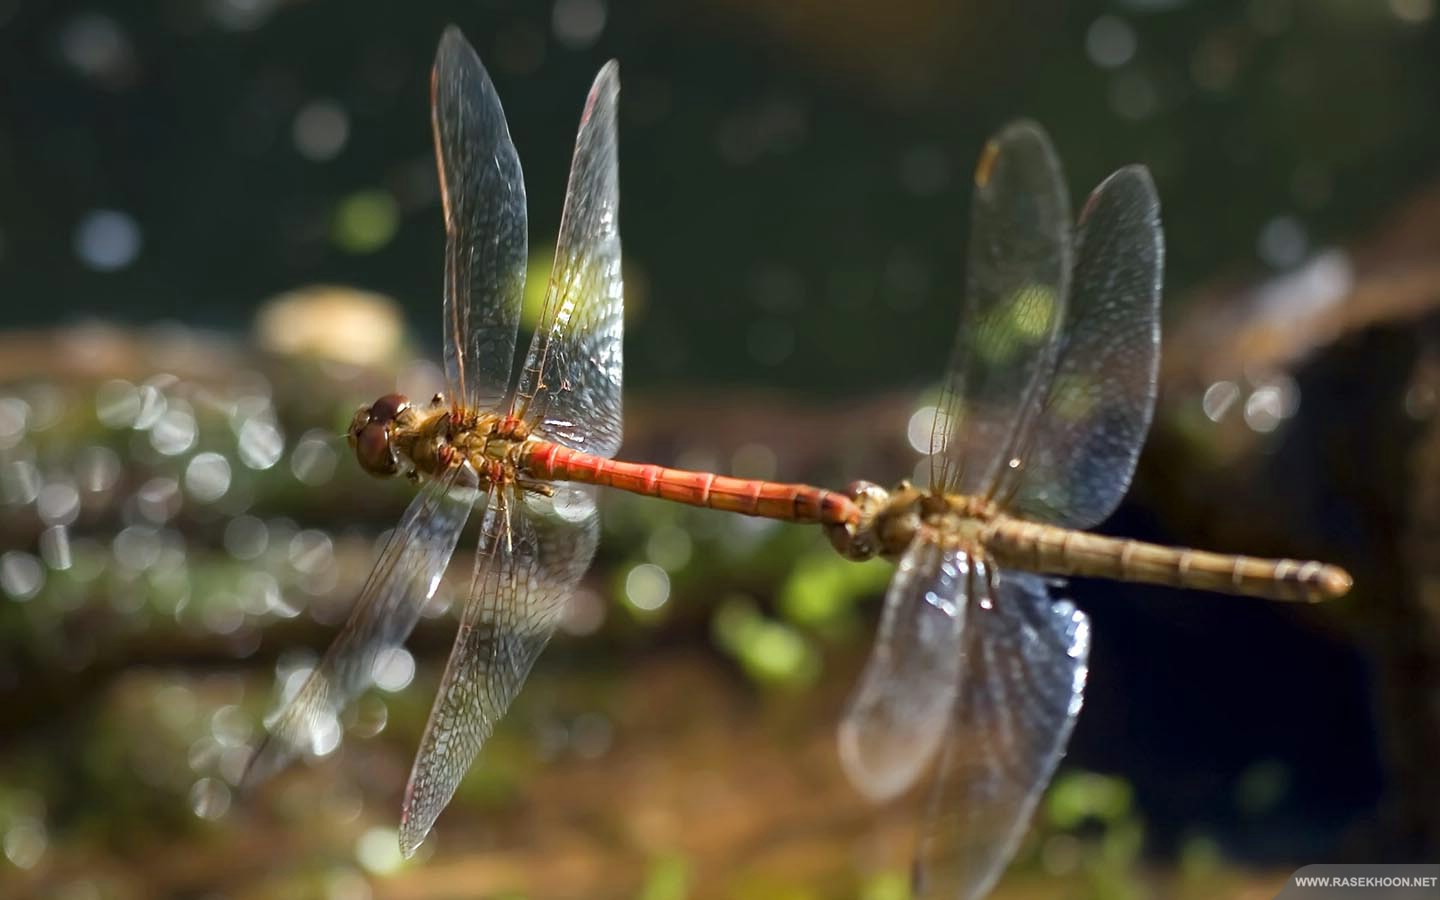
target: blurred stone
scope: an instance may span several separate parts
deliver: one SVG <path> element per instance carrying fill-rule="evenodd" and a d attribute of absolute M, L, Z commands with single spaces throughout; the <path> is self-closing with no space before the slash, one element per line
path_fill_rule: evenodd
<path fill-rule="evenodd" d="M 285 356 L 300 356 L 360 366 L 372 366 L 399 359 L 405 346 L 405 325 L 400 309 L 391 298 L 379 294 L 342 286 L 314 286 L 287 292 L 266 302 L 257 317 L 255 327 L 256 339 L 262 350 Z"/>

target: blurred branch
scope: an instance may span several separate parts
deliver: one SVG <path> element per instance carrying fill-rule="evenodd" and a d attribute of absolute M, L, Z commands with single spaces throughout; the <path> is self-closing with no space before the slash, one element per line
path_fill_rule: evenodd
<path fill-rule="evenodd" d="M 1199 290 L 1169 333 L 1162 372 L 1162 408 L 1142 466 L 1142 490 L 1159 493 L 1168 515 L 1194 520 L 1203 532 L 1263 552 L 1299 547 L 1350 567 L 1357 580 L 1353 598 L 1343 604 L 1347 624 L 1374 658 L 1379 672 L 1385 745 L 1394 777 L 1386 822 L 1366 837 L 1368 858 L 1403 859 L 1440 848 L 1440 776 L 1432 762 L 1440 756 L 1440 656 L 1440 492 L 1440 236 L 1440 189 L 1438 182 L 1393 214 L 1375 234 L 1346 249 L 1324 253 L 1298 271 L 1260 284 L 1221 283 Z M 1251 402 L 1291 393 L 1290 415 L 1252 417 Z M 1161 469 L 1187 472 L 1185 479 L 1159 477 Z"/>

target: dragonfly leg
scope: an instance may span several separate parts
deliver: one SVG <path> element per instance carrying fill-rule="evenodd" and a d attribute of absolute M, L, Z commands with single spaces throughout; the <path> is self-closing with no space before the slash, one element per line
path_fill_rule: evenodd
<path fill-rule="evenodd" d="M 556 490 L 554 486 L 545 482 L 525 480 L 517 480 L 515 483 L 521 490 L 541 495 L 547 497 L 554 497 Z"/>

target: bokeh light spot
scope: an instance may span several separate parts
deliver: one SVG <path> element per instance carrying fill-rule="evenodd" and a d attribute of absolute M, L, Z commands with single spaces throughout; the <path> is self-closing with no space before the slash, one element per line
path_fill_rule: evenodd
<path fill-rule="evenodd" d="M 124 380 L 114 379 L 101 384 L 96 393 L 96 412 L 101 423 L 112 428 L 126 428 L 132 426 L 140 412 L 142 404 L 140 392 L 134 385 Z"/>
<path fill-rule="evenodd" d="M 77 255 L 88 267 L 100 271 L 114 271 L 128 267 L 138 257 L 142 243 L 140 227 L 134 218 L 127 213 L 115 210 L 100 209 L 87 213 L 78 224 L 74 236 L 74 248 Z"/>
<path fill-rule="evenodd" d="M 1435 7 L 1435 0 L 1389 0 L 1389 6 L 1392 13 L 1397 19 L 1408 24 L 1422 24 L 1429 21 L 1434 15 Z"/>
<path fill-rule="evenodd" d="M 332 232 L 333 241 L 344 251 L 355 254 L 371 253 L 385 246 L 395 235 L 399 222 L 399 208 L 394 196 L 380 188 L 355 193 L 345 198 L 336 211 Z"/>
<path fill-rule="evenodd" d="M 284 447 L 283 435 L 275 425 L 263 419 L 256 417 L 248 420 L 240 427 L 237 440 L 240 459 L 247 467 L 258 470 L 265 470 L 274 466 L 281 458 Z"/>
<path fill-rule="evenodd" d="M 18 868 L 29 869 L 37 865 L 41 860 L 48 846 L 48 837 L 43 823 L 29 817 L 25 817 L 13 823 L 5 832 L 3 839 L 3 850 L 7 859 Z"/>
<path fill-rule="evenodd" d="M 30 407 L 23 399 L 16 397 L 0 397 L 0 449 L 13 448 L 24 438 L 29 426 Z"/>
<path fill-rule="evenodd" d="M 1137 40 L 1134 29 L 1124 20 L 1112 15 L 1102 15 L 1093 22 L 1086 32 L 1085 46 L 1087 55 L 1094 64 L 1103 68 L 1118 68 L 1131 60 L 1136 52 Z"/>
<path fill-rule="evenodd" d="M 72 524 L 78 516 L 80 507 L 80 497 L 77 488 L 69 481 L 56 481 L 45 485 L 40 491 L 35 500 L 37 513 L 46 525 L 65 525 Z"/>
<path fill-rule="evenodd" d="M 248 560 L 255 559 L 265 552 L 268 545 L 269 533 L 266 524 L 255 516 L 243 515 L 233 519 L 226 525 L 223 540 L 226 551 L 237 559 Z"/>
<path fill-rule="evenodd" d="M 403 647 L 392 647 L 381 651 L 376 657 L 372 670 L 372 677 L 377 687 L 388 692 L 397 692 L 408 686 L 414 678 L 416 666 L 413 656 Z"/>
<path fill-rule="evenodd" d="M 73 560 L 68 528 L 64 525 L 53 525 L 41 533 L 39 543 L 41 556 L 47 566 L 52 570 L 63 571 L 70 569 L 73 564 Z"/>
<path fill-rule="evenodd" d="M 224 816 L 229 810 L 231 803 L 231 792 L 229 787 L 221 780 L 207 776 L 196 781 L 190 790 L 189 797 L 191 808 L 195 815 L 205 820 L 215 820 Z"/>
<path fill-rule="evenodd" d="M 332 443 L 332 439 L 328 433 L 318 429 L 313 429 L 303 434 L 291 454 L 291 468 L 298 481 L 311 486 L 323 485 L 333 477 L 338 461 L 338 455 Z"/>
<path fill-rule="evenodd" d="M 186 467 L 184 478 L 186 490 L 197 500 L 203 503 L 213 502 L 224 496 L 229 490 L 232 474 L 229 461 L 221 454 L 214 452 L 203 452 L 192 458 Z"/>
<path fill-rule="evenodd" d="M 1240 396 L 1241 392 L 1239 386 L 1231 381 L 1223 380 L 1211 384 L 1206 390 L 1202 398 L 1202 409 L 1204 413 L 1211 421 L 1219 422 L 1233 406 Z"/>
<path fill-rule="evenodd" d="M 556 0 L 552 14 L 552 25 L 556 40 L 569 49 L 583 49 L 593 45 L 599 38 L 606 24 L 607 12 L 603 0 Z"/>
<path fill-rule="evenodd" d="M 344 147 L 349 137 L 349 118 L 344 108 L 334 101 L 326 100 L 317 100 L 304 105 L 296 115 L 292 128 L 292 137 L 297 151 L 307 159 L 318 162 L 328 161 L 336 157 Z"/>
<path fill-rule="evenodd" d="M 44 572 L 39 560 L 32 555 L 21 551 L 9 551 L 0 556 L 0 587 L 11 599 L 23 602 L 32 599 L 44 585 Z"/>
<path fill-rule="evenodd" d="M 632 568 L 625 578 L 625 589 L 626 599 L 637 609 L 644 611 L 655 611 L 667 602 L 670 592 L 670 579 L 665 570 L 651 563 L 643 563 Z"/>
<path fill-rule="evenodd" d="M 1289 268 L 1299 264 L 1308 252 L 1308 238 L 1303 224 L 1294 216 L 1278 216 L 1268 221 L 1262 228 L 1257 240 L 1257 253 L 1264 262 L 1277 269 Z"/>
<path fill-rule="evenodd" d="M 356 859 L 363 868 L 373 874 L 384 875 L 398 871 L 405 861 L 399 849 L 398 834 L 395 829 L 377 827 L 366 830 L 356 842 L 355 851 Z"/>

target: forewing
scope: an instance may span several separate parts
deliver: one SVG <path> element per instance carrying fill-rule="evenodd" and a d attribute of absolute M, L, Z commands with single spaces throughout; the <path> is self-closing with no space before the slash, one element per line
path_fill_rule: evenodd
<path fill-rule="evenodd" d="M 1070 299 L 1060 334 L 1055 372 L 1042 409 L 1018 455 L 1022 467 L 1005 471 L 1000 497 L 1013 496 L 1007 507 L 1031 519 L 1084 529 L 1108 517 L 1127 491 L 1152 418 L 1156 396 L 1160 332 L 1159 307 L 1163 275 L 1163 240 L 1159 202 L 1152 179 L 1144 166 L 1129 166 L 1111 175 L 1092 193 L 1080 217 Z"/>
<path fill-rule="evenodd" d="M 421 611 L 440 583 L 471 509 L 479 496 L 469 469 L 457 468 L 443 479 L 427 483 L 412 502 L 385 546 L 345 625 L 302 687 L 267 723 L 269 733 L 250 760 L 245 777 L 246 783 L 259 783 L 302 752 L 324 753 L 335 746 L 339 737 L 339 716 L 345 707 L 370 685 L 377 660 L 382 652 L 401 645 L 416 625 Z"/>
<path fill-rule="evenodd" d="M 452 401 L 479 410 L 499 409 L 509 386 L 527 262 L 526 199 L 522 172 L 498 95 L 479 57 L 457 29 L 451 25 L 441 39 L 432 72 L 432 125 L 446 231 L 444 302 L 444 363 Z"/>
<path fill-rule="evenodd" d="M 931 487 L 947 493 L 987 494 L 1001 468 L 1008 464 L 1043 395 L 1043 379 L 1050 373 L 1057 327 L 1063 316 L 1071 264 L 1069 200 L 1058 160 L 1046 135 L 1036 124 L 1023 121 L 1009 125 L 987 144 L 976 172 L 966 289 L 960 325 L 942 392 L 931 443 Z"/>
<path fill-rule="evenodd" d="M 1069 602 L 1052 600 L 1042 577 L 1008 571 L 1000 572 L 996 597 L 971 597 L 960 692 L 917 853 L 915 897 L 973 900 L 985 894 L 995 883 L 1018 846 L 1037 803 L 1062 756 L 1081 703 L 1087 668 L 1089 620 Z"/>
<path fill-rule="evenodd" d="M 968 586 L 975 576 L 972 558 L 960 549 L 942 547 L 934 533 L 923 529 L 910 543 L 889 586 L 872 654 L 842 719 L 838 734 L 840 760 L 851 782 L 873 800 L 884 800 L 907 789 L 931 760 L 944 738 L 959 681 Z"/>
<path fill-rule="evenodd" d="M 553 268 L 542 313 L 529 350 L 513 413 L 537 425 L 546 438 L 566 446 L 609 458 L 619 449 L 622 430 L 621 408 L 623 291 L 618 213 L 619 199 L 618 158 L 615 116 L 619 93 L 618 65 L 612 60 L 601 69 L 589 93 L 579 128 Z"/>
<path fill-rule="evenodd" d="M 588 488 L 560 485 L 553 499 L 516 491 L 496 492 L 488 509 L 471 590 L 457 638 L 438 691 L 406 791 L 399 836 L 402 852 L 408 857 L 415 852 L 518 691 L 558 623 L 580 577 L 588 567 L 599 536 L 593 497 Z"/>

